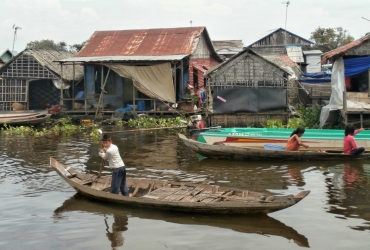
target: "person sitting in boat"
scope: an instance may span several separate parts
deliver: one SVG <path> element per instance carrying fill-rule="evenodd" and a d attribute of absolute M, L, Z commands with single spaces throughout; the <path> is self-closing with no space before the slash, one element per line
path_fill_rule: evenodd
<path fill-rule="evenodd" d="M 112 143 L 112 139 L 108 134 L 104 134 L 102 138 L 103 149 L 99 152 L 99 156 L 108 161 L 109 167 L 113 169 L 111 185 L 111 193 L 118 194 L 120 190 L 123 196 L 133 196 L 129 193 L 126 182 L 126 172 L 125 165 L 120 155 L 118 147 Z"/>
<path fill-rule="evenodd" d="M 345 129 L 344 146 L 344 154 L 357 155 L 363 153 L 365 150 L 365 148 L 363 147 L 358 148 L 354 139 L 354 135 L 364 130 L 365 129 L 361 128 L 356 130 L 355 129 L 354 125 L 347 125 Z"/>
<path fill-rule="evenodd" d="M 291 151 L 299 151 L 301 146 L 302 147 L 308 148 L 309 146 L 303 143 L 301 139 L 301 138 L 305 131 L 305 128 L 303 127 L 298 127 L 297 129 L 293 131 L 289 138 L 287 143 L 286 150 Z"/>

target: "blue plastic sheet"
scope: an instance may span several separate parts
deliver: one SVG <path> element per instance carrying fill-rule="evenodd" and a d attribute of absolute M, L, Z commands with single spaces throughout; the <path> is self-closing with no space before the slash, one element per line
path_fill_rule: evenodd
<path fill-rule="evenodd" d="M 305 77 L 316 78 L 322 78 L 329 77 L 329 78 L 331 77 L 331 73 L 323 72 L 321 73 L 309 73 L 303 74 L 301 75 Z"/>
<path fill-rule="evenodd" d="M 363 72 L 369 69 L 370 69 L 370 57 L 368 56 L 364 57 L 358 57 L 354 58 L 344 59 L 344 62 L 345 76 L 352 76 Z"/>
<path fill-rule="evenodd" d="M 305 83 L 314 84 L 318 84 L 327 82 L 331 82 L 331 78 L 309 78 L 311 79 L 305 78 L 300 78 L 299 81 Z"/>

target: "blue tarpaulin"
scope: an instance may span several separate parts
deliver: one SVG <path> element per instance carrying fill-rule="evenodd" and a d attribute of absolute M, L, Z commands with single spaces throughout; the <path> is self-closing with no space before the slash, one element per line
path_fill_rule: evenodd
<path fill-rule="evenodd" d="M 321 73 L 309 73 L 303 74 L 301 75 L 305 77 L 316 78 L 322 78 L 329 77 L 329 78 L 331 77 L 331 73 L 323 72 L 319 72 Z"/>
<path fill-rule="evenodd" d="M 358 57 L 354 58 L 344 59 L 344 62 L 345 76 L 352 76 L 358 74 L 367 70 L 370 69 L 370 57 L 368 56 L 364 57 Z"/>
<path fill-rule="evenodd" d="M 331 78 L 309 78 L 311 79 L 305 78 L 300 78 L 299 81 L 301 82 L 313 84 L 325 83 L 326 82 L 331 82 Z"/>

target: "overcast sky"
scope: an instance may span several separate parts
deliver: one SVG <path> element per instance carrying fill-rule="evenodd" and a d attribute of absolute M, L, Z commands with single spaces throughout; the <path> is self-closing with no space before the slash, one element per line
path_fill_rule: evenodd
<path fill-rule="evenodd" d="M 325 28 L 344 27 L 356 40 L 370 31 L 370 22 L 362 18 L 370 19 L 370 0 L 291 0 L 288 9 L 282 0 L 144 0 L 0 0 L 0 48 L 7 48 L 12 50 L 14 32 L 12 28 L 14 24 L 19 27 L 15 43 L 14 50 L 19 52 L 23 50 L 28 42 L 37 40 L 48 39 L 58 42 L 63 41 L 70 45 L 84 42 L 97 30 L 115 30 L 184 27 L 195 26 L 205 26 L 212 40 L 242 40 L 245 44 L 270 30 L 285 26 L 286 14 L 287 9 L 287 19 L 286 30 L 309 40 L 311 32 L 320 26 Z"/>

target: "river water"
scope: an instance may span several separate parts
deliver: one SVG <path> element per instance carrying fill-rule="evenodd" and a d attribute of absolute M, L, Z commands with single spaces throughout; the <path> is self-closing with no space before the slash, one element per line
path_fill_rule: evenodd
<path fill-rule="evenodd" d="M 49 157 L 54 157 L 59 161 L 87 173 L 98 173 L 101 159 L 97 155 L 100 145 L 92 142 L 80 135 L 69 138 L 50 136 L 32 139 L 15 136 L 8 137 L 0 133 L 0 249 L 182 249 L 300 249 L 304 247 L 314 249 L 370 249 L 370 162 L 234 162 L 205 159 L 187 150 L 177 138 L 176 131 L 118 132 L 120 128 L 104 127 L 104 131 L 116 131 L 111 133 L 114 143 L 118 145 L 127 168 L 128 176 L 183 181 L 201 181 L 222 186 L 229 186 L 257 191 L 268 191 L 280 194 L 294 194 L 302 190 L 311 190 L 310 194 L 295 206 L 263 216 L 224 216 L 208 214 L 204 215 L 141 209 L 92 201 L 81 197 L 54 172 L 49 165 Z M 104 169 L 102 174 L 110 174 L 109 169 Z"/>

